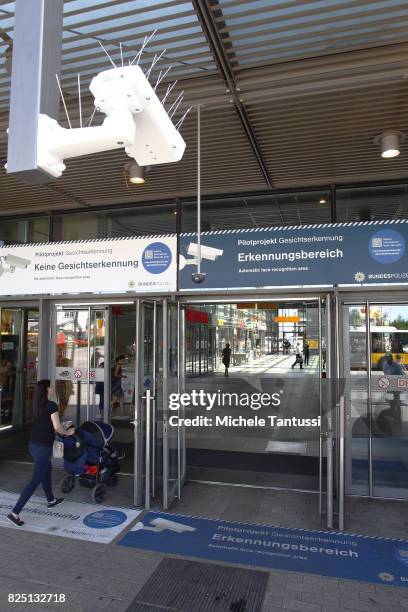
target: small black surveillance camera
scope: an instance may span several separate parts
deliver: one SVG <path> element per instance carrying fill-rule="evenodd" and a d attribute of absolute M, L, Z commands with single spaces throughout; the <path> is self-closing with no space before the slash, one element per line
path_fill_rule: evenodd
<path fill-rule="evenodd" d="M 199 284 L 203 283 L 206 277 L 206 274 L 204 273 L 199 273 L 197 272 L 192 274 L 192 279 L 194 283 Z"/>

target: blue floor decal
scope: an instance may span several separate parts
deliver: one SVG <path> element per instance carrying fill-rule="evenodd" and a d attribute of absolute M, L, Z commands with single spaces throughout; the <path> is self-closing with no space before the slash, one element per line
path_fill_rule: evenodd
<path fill-rule="evenodd" d="M 333 532 L 316 531 L 231 522 L 155 512 L 149 512 L 119 541 L 120 545 L 169 554 L 188 556 L 210 560 L 306 573 L 377 583 L 408 586 L 408 541 L 377 538 Z"/>

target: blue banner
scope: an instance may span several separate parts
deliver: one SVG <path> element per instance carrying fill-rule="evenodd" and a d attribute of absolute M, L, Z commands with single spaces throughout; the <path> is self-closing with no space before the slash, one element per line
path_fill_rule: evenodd
<path fill-rule="evenodd" d="M 377 583 L 408 586 L 408 541 L 353 535 L 345 533 L 329 532 L 240 523 L 156 512 L 149 512 L 119 542 L 120 545 L 164 553 L 182 555 L 233 564 L 240 564 Z"/>
<path fill-rule="evenodd" d="M 201 243 L 201 270 L 206 276 L 201 283 L 194 282 L 192 275 L 196 272 L 198 248 L 196 234 L 181 235 L 180 244 L 180 289 L 212 289 L 331 285 L 391 284 L 408 282 L 408 251 L 406 247 L 408 236 L 408 220 L 391 221 L 359 222 L 348 224 L 327 224 L 323 225 L 243 230 L 229 230 L 203 233 Z"/>

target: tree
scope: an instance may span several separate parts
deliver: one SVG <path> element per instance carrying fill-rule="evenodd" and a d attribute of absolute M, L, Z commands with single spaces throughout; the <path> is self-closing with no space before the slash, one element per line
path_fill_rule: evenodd
<path fill-rule="evenodd" d="M 395 320 L 391 321 L 390 320 L 390 325 L 400 330 L 407 330 L 408 328 L 408 320 L 399 315 Z"/>
<path fill-rule="evenodd" d="M 349 321 L 351 326 L 355 327 L 359 326 L 364 325 L 364 319 L 359 309 L 358 308 L 354 308 L 350 310 L 349 317 Z"/>

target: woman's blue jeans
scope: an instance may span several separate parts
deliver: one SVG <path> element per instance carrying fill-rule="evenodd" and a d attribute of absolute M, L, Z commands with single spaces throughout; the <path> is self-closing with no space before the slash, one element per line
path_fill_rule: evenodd
<path fill-rule="evenodd" d="M 21 494 L 19 499 L 14 507 L 12 511 L 18 515 L 35 491 L 38 485 L 41 483 L 49 503 L 55 499 L 52 491 L 51 477 L 52 463 L 51 465 L 52 447 L 38 445 L 34 443 L 29 443 L 29 450 L 34 460 L 33 473 L 30 482 L 26 485 Z"/>

